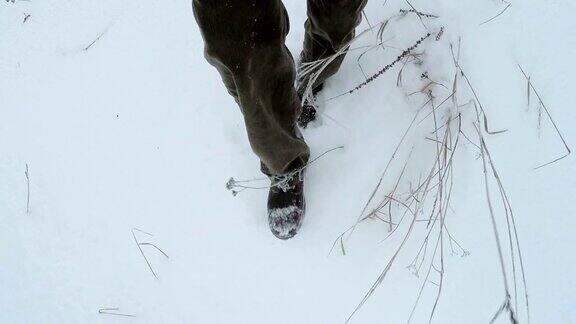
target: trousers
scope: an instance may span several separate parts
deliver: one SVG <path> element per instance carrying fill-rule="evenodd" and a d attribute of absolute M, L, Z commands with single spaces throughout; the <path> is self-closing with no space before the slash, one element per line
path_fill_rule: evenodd
<path fill-rule="evenodd" d="M 250 146 L 261 162 L 262 171 L 269 175 L 282 175 L 305 164 L 309 157 L 309 149 L 296 124 L 297 118 L 301 110 L 301 103 L 295 83 L 296 73 L 294 59 L 284 43 L 290 27 L 288 14 L 281 0 L 193 0 L 194 16 L 200 28 L 204 42 L 204 55 L 208 62 L 217 69 L 229 94 L 233 96 L 241 111 L 244 119 Z M 301 63 L 311 62 L 332 56 L 346 45 L 354 36 L 354 30 L 361 21 L 362 11 L 368 0 L 308 0 L 304 44 L 300 59 Z M 344 58 L 341 54 L 327 66 L 314 83 L 321 84 L 338 70 Z"/>

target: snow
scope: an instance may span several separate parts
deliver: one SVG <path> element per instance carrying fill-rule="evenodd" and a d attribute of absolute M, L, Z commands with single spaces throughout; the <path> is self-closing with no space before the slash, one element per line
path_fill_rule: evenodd
<path fill-rule="evenodd" d="M 398 65 L 353 94 L 328 101 L 365 80 L 356 62 L 360 51 L 349 54 L 340 73 L 328 82 L 319 98 L 320 122 L 303 132 L 315 157 L 336 146 L 345 146 L 316 160 L 306 172 L 307 215 L 299 235 L 285 242 L 270 235 L 266 218 L 266 190 L 245 190 L 235 196 L 225 189 L 226 180 L 260 178 L 258 161 L 248 145 L 240 112 L 226 92 L 216 71 L 204 61 L 201 38 L 188 1 L 21 1 L 0 3 L 0 287 L 0 323 L 342 323 L 349 317 L 395 253 L 403 235 L 394 235 L 386 240 L 388 225 L 376 220 L 361 222 L 345 240 L 343 256 L 339 243 L 331 252 L 333 241 L 355 223 L 409 123 L 424 101 L 422 96 L 405 96 L 422 84 L 421 71 L 450 86 L 455 72 L 448 44 L 461 41 L 460 63 L 482 102 L 492 130 L 509 130 L 498 135 L 484 135 L 513 207 L 526 271 L 531 323 L 576 323 L 574 233 L 576 222 L 572 200 L 576 186 L 573 155 L 538 170 L 533 168 L 562 154 L 562 143 L 544 114 L 539 128 L 538 100 L 533 92 L 527 109 L 527 83 L 516 65 L 521 64 L 549 109 L 568 145 L 576 144 L 574 87 L 570 78 L 574 73 L 576 3 L 568 1 L 514 1 L 504 13 L 489 23 L 478 25 L 502 11 L 507 3 L 495 1 L 410 1 L 420 11 L 441 16 L 435 20 L 423 20 L 429 29 L 446 28 L 441 40 L 424 44 L 428 54 L 422 67 L 407 67 L 403 87 L 397 87 Z M 445 251 L 443 287 L 433 321 L 437 323 L 488 323 L 504 299 L 502 275 L 485 195 L 481 158 L 472 144 L 463 142 L 454 167 L 454 188 L 446 221 L 451 233 L 470 255 L 463 257 Z M 352 323 L 407 322 L 424 276 L 406 268 L 415 256 L 426 228 L 419 224 L 381 285 L 352 319 Z M 384 180 L 380 193 L 392 189 L 411 148 L 415 146 L 404 176 L 414 182 L 427 170 L 436 146 L 430 139 L 430 118 L 409 134 Z M 426 31 L 415 15 L 391 22 L 383 35 L 387 45 L 402 49 L 412 45 Z M 286 0 L 292 29 L 286 43 L 296 56 L 301 47 L 306 3 Z M 409 7 L 405 0 L 371 1 L 365 11 L 373 25 Z M 372 74 L 393 60 L 398 53 L 390 49 L 369 51 L 360 61 L 365 72 Z M 427 285 L 411 322 L 428 322 L 438 287 Z M 505 249 L 508 245 L 501 205 L 494 186 L 492 196 Z M 134 230 L 139 243 L 152 243 L 168 255 L 167 259 L 151 245 L 140 245 L 159 279 L 151 273 L 132 235 L 134 227 L 153 236 Z M 467 132 L 478 142 L 472 127 L 473 107 L 461 115 Z M 30 175 L 30 213 L 26 212 L 26 164 Z M 368 32 L 356 44 L 374 44 L 375 35 Z M 462 82 L 461 104 L 472 98 Z M 134 317 L 98 313 L 106 308 L 119 308 L 115 312 Z M 519 322 L 528 322 L 520 297 Z M 397 234 L 406 230 L 406 219 Z M 366 19 L 358 30 L 368 28 Z"/>

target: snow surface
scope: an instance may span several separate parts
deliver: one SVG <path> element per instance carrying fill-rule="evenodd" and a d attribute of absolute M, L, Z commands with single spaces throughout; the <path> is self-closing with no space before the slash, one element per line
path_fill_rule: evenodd
<path fill-rule="evenodd" d="M 330 247 L 338 235 L 354 224 L 417 108 L 423 103 L 422 96 L 406 96 L 406 88 L 418 84 L 418 74 L 405 76 L 407 87 L 396 87 L 399 65 L 353 94 L 324 102 L 365 80 L 356 62 L 360 52 L 350 53 L 340 73 L 328 82 L 319 99 L 321 122 L 303 132 L 315 156 L 336 146 L 345 146 L 317 160 L 307 171 L 307 215 L 299 236 L 284 242 L 271 236 L 266 219 L 266 190 L 246 190 L 234 197 L 225 187 L 226 180 L 259 178 L 257 158 L 250 151 L 239 109 L 226 93 L 215 70 L 203 60 L 201 39 L 188 1 L 18 0 L 0 3 L 0 283 L 0 323 L 342 323 L 347 319 L 391 258 L 400 241 L 400 236 L 383 241 L 389 226 L 375 220 L 361 223 L 345 241 L 346 256 Z M 513 1 L 503 14 L 487 24 L 479 25 L 505 9 L 506 2 L 461 0 L 416 1 L 409 2 L 423 12 L 441 16 L 434 21 L 423 18 L 429 28 L 445 27 L 445 36 L 431 47 L 424 67 L 432 77 L 451 85 L 453 66 L 448 44 L 462 37 L 460 63 L 482 101 L 491 128 L 509 130 L 486 138 L 514 209 L 526 270 L 531 323 L 576 323 L 576 290 L 574 246 L 576 173 L 573 155 L 537 171 L 532 168 L 563 153 L 562 143 L 545 115 L 538 128 L 538 105 L 534 94 L 527 110 L 527 84 L 516 63 L 527 71 L 569 145 L 576 143 L 574 86 L 576 43 L 575 1 Z M 471 254 L 465 257 L 446 255 L 443 287 L 433 323 L 488 323 L 503 300 L 502 277 L 485 197 L 482 164 L 472 144 L 465 145 L 454 168 L 455 185 L 446 222 L 452 235 Z M 382 284 L 350 321 L 354 323 L 406 323 L 423 279 L 406 270 L 419 244 L 409 242 Z M 426 31 L 417 16 L 409 15 L 390 25 L 383 37 L 389 46 L 407 48 Z M 407 171 L 407 178 L 418 179 L 434 146 L 423 127 L 406 138 L 407 146 L 418 145 Z M 286 0 L 292 28 L 286 44 L 296 55 L 301 48 L 306 1 Z M 404 0 L 370 1 L 365 13 L 372 25 L 410 7 Z M 390 48 L 371 51 L 362 58 L 362 68 L 371 75 L 399 54 Z M 437 289 L 428 285 L 411 322 L 428 323 Z M 382 185 L 390 190 L 402 167 L 395 166 Z M 30 174 L 30 212 L 26 211 L 26 164 Z M 142 248 L 159 279 L 154 277 L 137 247 Z M 125 316 L 98 313 L 106 308 L 117 308 Z M 375 35 L 368 32 L 363 44 L 373 44 Z M 519 311 L 520 322 L 527 322 L 527 316 Z M 358 30 L 368 27 L 366 19 Z M 431 150 L 420 149 L 427 142 Z"/>

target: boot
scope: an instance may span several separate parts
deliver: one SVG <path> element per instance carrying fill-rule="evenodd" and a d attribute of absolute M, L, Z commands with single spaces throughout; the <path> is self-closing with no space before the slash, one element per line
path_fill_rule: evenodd
<path fill-rule="evenodd" d="M 303 175 L 304 170 L 300 170 L 286 175 L 276 176 L 271 177 L 272 185 L 269 192 L 268 201 L 268 220 L 271 232 L 278 238 L 285 240 L 291 238 L 296 235 L 301 226 L 305 212 L 305 203 L 303 187 Z"/>
<path fill-rule="evenodd" d="M 303 94 L 298 93 L 302 102 L 302 109 L 301 113 L 298 118 L 298 125 L 302 128 L 306 128 L 308 124 L 316 119 L 316 113 L 317 115 L 316 109 L 313 102 L 309 102 L 308 98 L 302 98 Z M 323 83 L 315 87 L 312 91 L 313 98 L 314 100 L 317 94 L 323 89 Z"/>

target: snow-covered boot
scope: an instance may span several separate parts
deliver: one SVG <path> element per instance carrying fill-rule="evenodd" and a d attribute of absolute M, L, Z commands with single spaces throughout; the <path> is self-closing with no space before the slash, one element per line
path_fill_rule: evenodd
<path fill-rule="evenodd" d="M 303 128 L 306 128 L 308 124 L 316 119 L 316 109 L 313 102 L 310 102 L 309 98 L 302 98 L 304 94 L 299 94 L 300 98 L 302 102 L 302 110 L 300 115 L 298 118 L 298 125 Z M 312 100 L 314 100 L 318 92 L 320 92 L 323 88 L 323 83 L 315 87 L 312 91 Z"/>
<path fill-rule="evenodd" d="M 280 176 L 275 176 L 271 177 L 272 185 L 269 192 L 268 201 L 268 219 L 270 230 L 277 238 L 285 240 L 291 238 L 296 235 L 301 226 L 305 212 L 305 203 L 303 187 L 303 170 Z"/>

